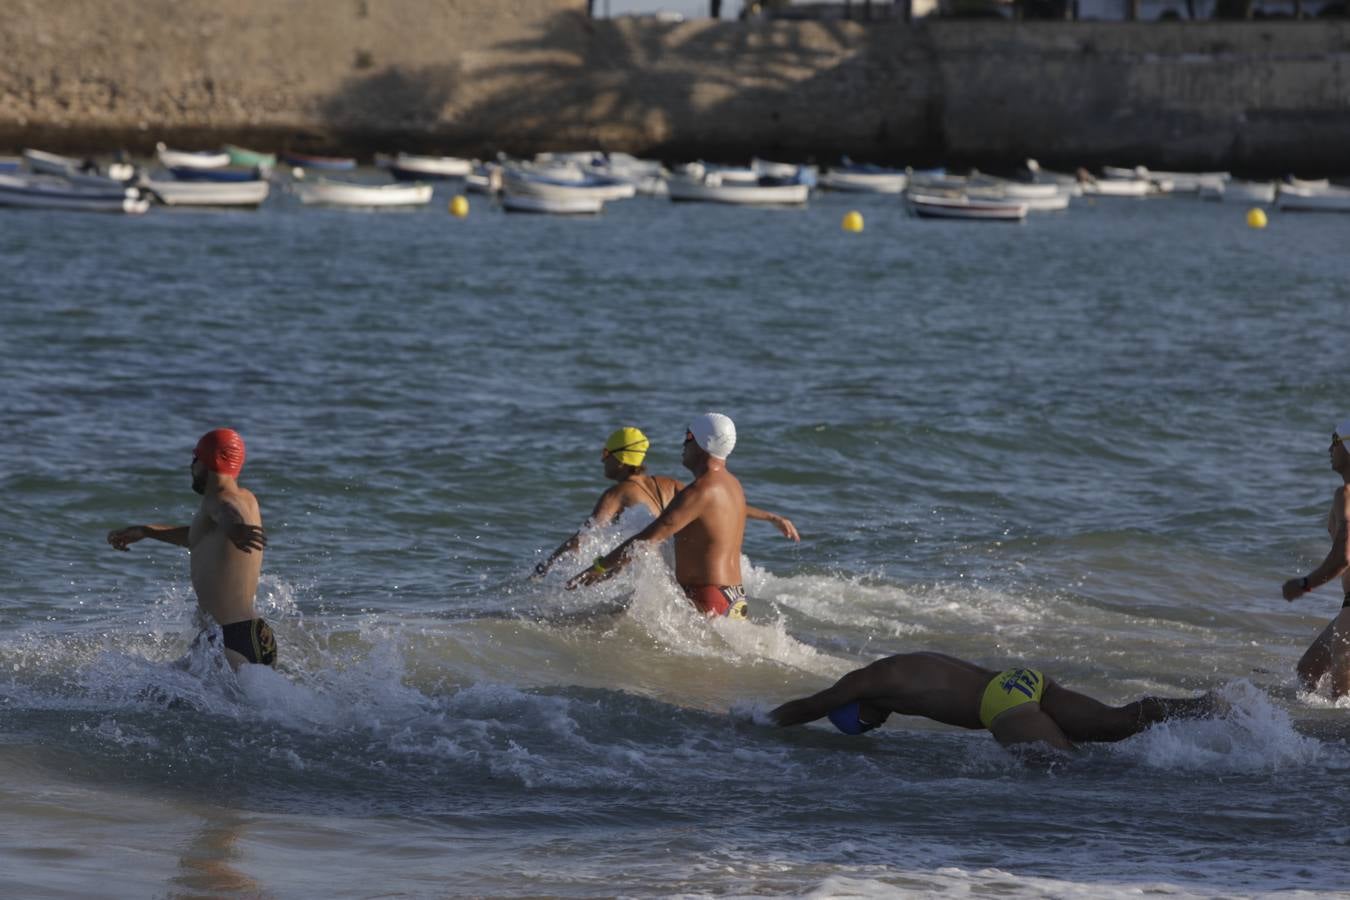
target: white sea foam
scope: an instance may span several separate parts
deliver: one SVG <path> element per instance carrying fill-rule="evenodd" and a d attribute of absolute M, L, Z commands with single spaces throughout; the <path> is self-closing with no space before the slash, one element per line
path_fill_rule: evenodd
<path fill-rule="evenodd" d="M 1223 686 L 1217 693 L 1232 707 L 1225 714 L 1212 718 L 1172 720 L 1156 724 L 1139 735 L 1112 748 L 1120 757 L 1135 760 L 1151 767 L 1166 770 L 1218 772 L 1270 772 L 1319 764 L 1324 757 L 1324 745 L 1316 739 L 1299 734 L 1295 729 L 1288 712 L 1274 705 L 1266 694 L 1245 680 L 1238 680 Z"/>

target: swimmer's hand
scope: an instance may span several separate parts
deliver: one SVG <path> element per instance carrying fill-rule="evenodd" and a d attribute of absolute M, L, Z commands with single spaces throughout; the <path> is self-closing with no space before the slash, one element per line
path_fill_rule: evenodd
<path fill-rule="evenodd" d="M 267 539 L 265 533 L 261 527 L 242 523 L 237 523 L 230 526 L 227 532 L 228 539 L 239 549 L 244 552 L 261 551 L 266 547 Z"/>
<path fill-rule="evenodd" d="M 800 535 L 792 522 L 785 517 L 777 516 L 773 520 L 773 524 L 777 527 L 784 536 L 790 540 L 796 542 L 800 542 Z"/>
<path fill-rule="evenodd" d="M 565 586 L 565 590 L 574 590 L 579 587 L 591 586 L 600 582 L 609 577 L 614 569 L 599 569 L 592 567 L 581 572 L 569 579 Z"/>
<path fill-rule="evenodd" d="M 534 568 L 533 573 L 530 577 L 530 581 L 536 581 L 545 577 L 549 569 L 548 563 L 544 562 L 539 562 Z"/>
<path fill-rule="evenodd" d="M 115 549 L 122 551 L 129 551 L 129 545 L 147 537 L 145 526 L 132 526 L 118 530 L 110 531 L 107 536 L 108 543 Z"/>
<path fill-rule="evenodd" d="M 1290 579 L 1283 584 L 1282 589 L 1282 593 L 1285 600 L 1291 602 L 1304 594 L 1308 591 L 1303 587 L 1304 579 L 1300 578 Z"/>

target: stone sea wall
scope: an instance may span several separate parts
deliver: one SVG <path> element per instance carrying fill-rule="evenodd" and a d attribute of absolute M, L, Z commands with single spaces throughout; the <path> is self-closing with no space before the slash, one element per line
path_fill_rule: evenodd
<path fill-rule="evenodd" d="M 1055 165 L 1115 163 L 1314 174 L 1350 172 L 1350 24 L 1339 22 L 1228 23 L 784 22 L 589 20 L 577 0 L 28 0 L 7 0 L 0 35 L 0 147 L 36 146 L 79 153 L 122 147 L 144 153 L 158 140 L 186 147 L 213 146 L 225 141 L 268 148 L 365 153 L 396 149 L 464 155 L 596 147 L 670 158 L 812 157 L 827 162 L 842 153 L 877 161 L 1009 163 L 1031 155 Z"/>

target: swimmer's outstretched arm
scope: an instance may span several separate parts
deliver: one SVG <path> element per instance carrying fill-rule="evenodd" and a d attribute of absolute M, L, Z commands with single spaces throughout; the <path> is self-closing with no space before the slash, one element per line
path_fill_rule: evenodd
<path fill-rule="evenodd" d="M 783 516 L 752 506 L 746 503 L 746 518 L 762 521 L 767 521 L 773 524 L 785 537 L 795 542 L 800 541 L 800 535 L 791 521 Z"/>
<path fill-rule="evenodd" d="M 873 679 L 866 668 L 848 673 L 832 686 L 810 696 L 787 702 L 771 711 L 769 715 L 780 727 L 802 724 L 822 718 L 837 708 L 859 700 L 865 700 L 870 696 Z"/>
<path fill-rule="evenodd" d="M 658 544 L 673 536 L 701 515 L 705 499 L 703 492 L 691 487 L 681 491 L 657 519 L 641 531 L 604 556 L 597 558 L 593 566 L 572 577 L 565 586 L 568 590 L 595 584 L 612 577 L 630 561 L 630 548 L 637 542 Z"/>
<path fill-rule="evenodd" d="M 622 507 L 615 487 L 603 492 L 590 516 L 582 526 L 554 550 L 547 559 L 535 566 L 535 576 L 543 576 L 549 571 L 559 557 L 575 551 L 579 545 L 582 532 L 602 524 L 610 524 L 617 520 L 622 512 Z"/>
<path fill-rule="evenodd" d="M 107 542 L 117 550 L 128 551 L 130 544 L 145 539 L 152 539 L 187 548 L 190 526 L 136 525 L 109 532 L 107 536 Z"/>

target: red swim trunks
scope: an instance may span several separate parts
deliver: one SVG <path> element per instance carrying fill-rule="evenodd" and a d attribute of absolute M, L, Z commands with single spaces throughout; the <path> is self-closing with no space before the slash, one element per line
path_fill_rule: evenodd
<path fill-rule="evenodd" d="M 701 612 L 708 616 L 721 616 L 744 619 L 748 617 L 748 607 L 745 590 L 742 585 L 682 585 L 685 594 Z"/>

